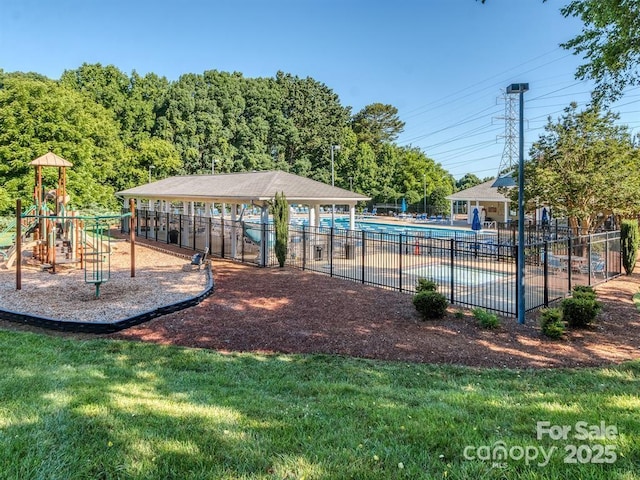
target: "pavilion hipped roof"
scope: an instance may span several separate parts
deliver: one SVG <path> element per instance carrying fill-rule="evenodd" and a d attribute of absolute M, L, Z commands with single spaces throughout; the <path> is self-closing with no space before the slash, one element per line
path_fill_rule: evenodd
<path fill-rule="evenodd" d="M 174 176 L 119 192 L 117 194 L 126 198 L 139 198 L 212 202 L 210 201 L 239 203 L 262 202 L 272 199 L 276 193 L 283 192 L 289 203 L 354 203 L 369 200 L 369 197 L 347 190 L 329 185 L 307 178 L 281 171 L 263 171 L 209 175 Z"/>
<path fill-rule="evenodd" d="M 446 197 L 447 200 L 452 201 L 465 201 L 504 202 L 510 202 L 510 198 L 504 195 L 498 188 L 492 187 L 495 179 L 492 179 L 483 183 L 455 193 Z"/>

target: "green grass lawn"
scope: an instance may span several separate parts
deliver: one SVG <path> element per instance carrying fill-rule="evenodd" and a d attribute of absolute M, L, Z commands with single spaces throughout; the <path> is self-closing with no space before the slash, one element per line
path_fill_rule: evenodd
<path fill-rule="evenodd" d="M 201 350 L 165 347 L 149 344 L 99 340 L 82 341 L 0 330 L 0 478 L 5 479 L 399 479 L 479 479 L 484 478 L 561 479 L 640 479 L 640 361 L 613 368 L 539 371 L 491 370 L 374 361 L 327 356 L 224 354 Z M 537 438 L 536 423 L 547 421 L 550 426 L 571 427 L 566 439 Z M 606 424 L 610 438 L 576 439 L 582 425 L 591 426 Z M 509 458 L 497 461 L 482 459 L 489 453 L 498 452 L 500 446 L 506 447 Z M 553 452 L 547 465 L 542 466 L 541 450 Z M 528 461 L 519 454 L 536 451 L 538 459 Z M 615 454 L 614 463 L 590 463 L 590 460 L 612 460 Z"/>

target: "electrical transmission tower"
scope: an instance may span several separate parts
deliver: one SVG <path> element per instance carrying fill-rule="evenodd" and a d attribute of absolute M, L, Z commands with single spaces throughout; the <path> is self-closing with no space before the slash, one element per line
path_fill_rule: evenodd
<path fill-rule="evenodd" d="M 505 120 L 505 131 L 504 136 L 505 140 L 505 144 L 498 172 L 498 176 L 492 187 L 501 187 L 514 186 L 515 182 L 512 178 L 511 174 L 518 163 L 519 158 L 518 141 L 517 106 L 518 97 L 514 95 L 503 94 L 503 98 L 505 105 L 505 113 L 504 117 L 497 117 Z"/>

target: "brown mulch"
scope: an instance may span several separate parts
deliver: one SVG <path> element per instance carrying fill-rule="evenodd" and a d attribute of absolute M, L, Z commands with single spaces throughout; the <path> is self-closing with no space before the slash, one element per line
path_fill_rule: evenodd
<path fill-rule="evenodd" d="M 537 314 L 528 314 L 525 326 L 517 323 L 514 318 L 504 318 L 498 330 L 482 330 L 468 310 L 451 306 L 444 320 L 422 321 L 414 308 L 411 295 L 288 268 L 263 269 L 214 258 L 215 293 L 197 306 L 162 317 L 107 337 L 218 350 L 223 352 L 296 353 L 320 353 L 409 362 L 464 365 L 476 367 L 543 368 L 599 366 L 640 358 L 640 316 L 631 298 L 640 289 L 640 273 L 624 276 L 597 287 L 598 296 L 603 305 L 597 324 L 589 329 L 569 331 L 561 341 L 543 337 L 537 325 Z M 0 321 L 0 329 L 41 330 Z M 83 338 L 89 335 L 70 335 Z"/>
<path fill-rule="evenodd" d="M 214 263 L 215 293 L 198 306 L 166 316 L 116 334 L 111 337 L 217 350 L 225 352 L 298 353 L 320 353 L 389 360 L 484 367 L 537 368 L 599 366 L 640 358 L 640 316 L 631 298 L 640 288 L 640 274 L 623 277 L 599 286 L 597 290 L 603 306 L 598 322 L 593 328 L 571 331 L 561 340 L 551 340 L 541 335 L 535 314 L 529 314 L 524 326 L 512 318 L 504 318 L 500 329 L 489 331 L 479 328 L 468 310 L 451 307 L 445 319 L 423 322 L 412 305 L 411 295 L 363 285 L 358 283 L 292 269 L 262 269 L 217 259 Z"/>

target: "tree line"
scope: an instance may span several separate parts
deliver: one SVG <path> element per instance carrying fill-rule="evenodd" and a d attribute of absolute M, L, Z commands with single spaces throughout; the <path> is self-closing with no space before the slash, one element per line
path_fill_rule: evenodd
<path fill-rule="evenodd" d="M 372 197 L 375 203 L 391 203 L 403 198 L 410 204 L 447 209 L 444 197 L 456 190 L 468 188 L 484 181 L 469 173 L 456 182 L 444 168 L 419 149 L 394 143 L 404 126 L 394 106 L 374 102 L 354 114 L 331 89 L 316 80 L 279 72 L 272 78 L 245 78 L 240 74 L 213 70 L 198 74 L 185 74 L 173 83 L 154 74 L 125 74 L 112 65 L 84 64 L 54 80 L 35 73 L 0 73 L 0 214 L 11 211 L 14 199 L 31 200 L 35 183 L 29 161 L 51 150 L 75 164 L 69 172 L 68 187 L 76 207 L 115 206 L 114 192 L 169 175 L 237 172 L 279 169 L 331 184 L 331 150 L 335 144 L 335 184 Z M 581 111 L 572 102 L 558 119 L 549 118 L 543 134 L 534 142 L 525 165 L 525 196 L 528 210 L 542 204 L 550 206 L 556 217 L 566 217 L 571 225 L 586 233 L 597 229 L 610 216 L 628 218 L 640 215 L 640 167 L 639 136 L 633 137 L 628 127 L 616 125 L 617 115 L 608 109 L 608 104 L 622 96 L 625 88 L 640 85 L 640 0 L 573 0 L 559 10 L 564 17 L 577 17 L 585 24 L 581 33 L 561 46 L 586 60 L 576 71 L 576 78 L 595 81 L 592 103 Z M 45 171 L 46 180 L 55 185 L 56 171 Z M 512 205 L 516 205 L 517 189 L 511 190 Z"/>
<path fill-rule="evenodd" d="M 9 212 L 16 197 L 28 202 L 32 198 L 34 182 L 30 161 L 50 150 L 75 164 L 69 171 L 68 187 L 75 207 L 115 206 L 114 192 L 157 179 L 168 176 L 269 170 L 278 169 L 331 184 L 331 145 L 341 145 L 334 152 L 335 185 L 371 196 L 375 202 L 394 202 L 404 197 L 409 204 L 423 204 L 425 191 L 428 205 L 446 209 L 444 197 L 455 190 L 455 180 L 447 171 L 417 148 L 394 143 L 404 126 L 395 107 L 378 103 L 372 104 L 353 114 L 326 85 L 312 79 L 279 72 L 273 78 L 246 78 L 239 74 L 213 70 L 198 74 L 185 74 L 173 82 L 152 73 L 141 76 L 134 71 L 130 76 L 112 65 L 84 64 L 77 69 L 65 71 L 57 81 L 32 73 L 0 72 L 0 213 Z M 56 169 L 45 169 L 46 180 L 55 185 Z"/>

